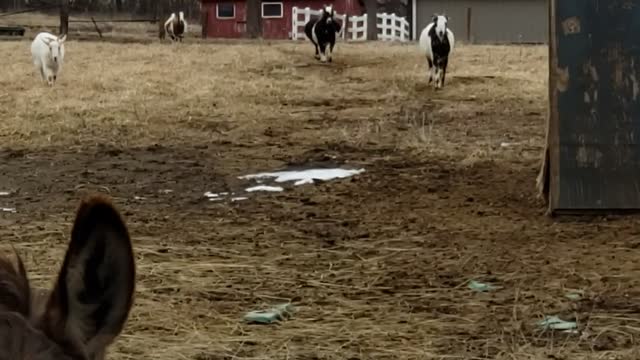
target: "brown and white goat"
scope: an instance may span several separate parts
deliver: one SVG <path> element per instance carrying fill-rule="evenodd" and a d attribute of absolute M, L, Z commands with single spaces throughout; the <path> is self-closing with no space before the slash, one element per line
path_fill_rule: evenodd
<path fill-rule="evenodd" d="M 65 257 L 53 289 L 49 291 L 31 289 L 22 259 L 16 255 L 15 259 L 0 257 L 0 359 L 25 360 L 101 360 L 105 358 L 106 349 L 122 331 L 132 307 L 135 287 L 135 265 L 131 242 L 126 225 L 117 211 L 105 197 L 94 195 L 83 200 L 78 208 Z"/>
<path fill-rule="evenodd" d="M 171 15 L 164 25 L 165 32 L 168 34 L 172 41 L 177 42 L 177 41 L 182 42 L 184 36 L 187 32 L 187 22 L 184 17 L 184 12 L 180 10 L 178 18 L 174 12 Z"/>

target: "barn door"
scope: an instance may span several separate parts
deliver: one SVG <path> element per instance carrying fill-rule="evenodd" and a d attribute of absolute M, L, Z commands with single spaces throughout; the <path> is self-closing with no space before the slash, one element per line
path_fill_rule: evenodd
<path fill-rule="evenodd" d="M 550 107 L 548 137 L 549 208 L 552 212 L 594 210 L 640 209 L 640 35 L 640 0 L 621 1 L 573 0 L 551 0 L 550 5 Z"/>

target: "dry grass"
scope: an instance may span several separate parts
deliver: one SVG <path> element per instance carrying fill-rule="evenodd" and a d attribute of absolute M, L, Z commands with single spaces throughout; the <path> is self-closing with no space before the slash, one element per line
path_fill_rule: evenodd
<path fill-rule="evenodd" d="M 77 42 L 71 38 L 59 82 L 52 90 L 40 83 L 29 61 L 28 42 L 0 43 L 5 73 L 0 79 L 0 141 L 3 145 L 2 187 L 21 190 L 4 201 L 19 208 L 18 213 L 2 215 L 0 235 L 25 254 L 36 284 L 49 283 L 60 262 L 77 192 L 86 188 L 105 188 L 124 209 L 134 237 L 139 273 L 136 305 L 125 333 L 113 348 L 111 359 L 290 359 L 464 359 L 635 358 L 638 315 L 625 298 L 637 287 L 639 270 L 631 265 L 635 219 L 610 225 L 547 223 L 533 199 L 533 185 L 544 134 L 546 51 L 543 47 L 460 46 L 451 61 L 447 87 L 437 94 L 426 85 L 424 61 L 414 46 L 382 44 L 339 44 L 333 65 L 315 64 L 309 43 L 184 44 L 179 46 Z M 318 161 L 327 157 L 364 165 L 368 171 L 356 181 L 305 187 L 278 195 L 259 196 L 245 203 L 212 205 L 200 201 L 203 191 L 241 187 L 236 176 L 289 163 Z M 292 320 L 271 327 L 242 324 L 243 313 L 281 301 L 293 301 L 299 311 Z M 541 333 L 532 326 L 544 313 L 579 317 L 581 336 Z M 464 288 L 470 278 L 498 282 L 504 289 L 490 294 L 475 294 Z M 584 302 L 570 302 L 562 296 L 570 286 L 587 290 Z M 604 252 L 616 258 L 612 263 L 601 257 Z M 600 226 L 612 226 L 612 232 L 599 231 Z"/>
<path fill-rule="evenodd" d="M 431 147 L 436 151 L 457 140 L 447 138 L 448 126 L 433 121 L 435 117 L 455 117 L 481 102 L 488 106 L 503 105 L 503 98 L 518 98 L 512 108 L 504 111 L 524 112 L 520 102 L 538 103 L 544 100 L 545 69 L 538 67 L 510 69 L 500 65 L 517 63 L 523 60 L 540 62 L 545 53 L 543 49 L 534 47 L 518 49 L 495 47 L 461 47 L 451 66 L 454 72 L 449 78 L 459 82 L 455 92 L 445 92 L 430 99 L 443 104 L 435 109 L 426 106 L 428 102 L 402 101 L 428 89 L 423 81 L 425 72 L 422 58 L 413 46 L 381 45 L 374 47 L 367 45 L 339 46 L 334 66 L 323 66 L 309 61 L 309 44 L 277 43 L 241 43 L 227 46 L 203 44 L 172 46 L 161 44 L 142 45 L 75 42 L 70 40 L 67 46 L 67 57 L 57 86 L 52 90 L 42 86 L 30 62 L 27 42 L 2 43 L 9 69 L 2 82 L 6 92 L 0 97 L 4 110 L 1 137 L 5 145 L 50 146 L 102 139 L 105 133 L 113 134 L 113 141 L 128 145 L 141 145 L 163 141 L 178 134 L 201 140 L 214 136 L 221 136 L 228 131 L 235 136 L 273 126 L 275 121 L 292 122 L 309 120 L 309 110 L 318 106 L 326 108 L 328 116 L 348 119 L 323 130 L 325 138 L 334 138 L 340 134 L 350 141 L 382 137 L 398 122 L 415 130 L 400 146 Z M 496 143 L 503 134 L 478 133 L 477 137 Z M 500 74 L 495 81 L 482 80 L 493 74 Z M 337 96 L 343 100 L 339 105 L 331 103 Z M 513 93 L 514 85 L 522 89 L 517 95 Z M 380 109 L 372 118 L 371 108 Z M 398 120 L 398 107 L 404 112 Z M 436 142 L 428 145 L 427 136 Z"/>

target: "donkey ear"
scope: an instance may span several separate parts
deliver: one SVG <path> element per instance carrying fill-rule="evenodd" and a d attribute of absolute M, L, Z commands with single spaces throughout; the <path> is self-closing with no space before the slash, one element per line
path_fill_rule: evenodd
<path fill-rule="evenodd" d="M 3 281 L 0 281 L 0 312 L 5 311 L 17 312 L 24 316 L 28 316 L 31 312 L 31 292 L 29 282 L 24 265 L 20 256 L 13 250 L 14 256 L 0 255 L 0 277 Z"/>
<path fill-rule="evenodd" d="M 67 34 L 62 35 L 64 36 L 59 37 L 58 41 L 61 43 L 64 43 L 66 41 L 67 35 Z"/>
<path fill-rule="evenodd" d="M 98 356 L 104 353 L 106 347 L 121 333 L 132 306 L 135 287 L 135 267 L 131 241 L 125 224 L 117 211 L 106 198 L 99 196 L 92 196 L 82 202 L 77 212 L 71 235 L 71 240 L 56 284 L 48 301 L 43 320 L 48 333 L 55 338 L 81 345 L 89 356 Z M 55 331 L 62 332 L 64 334 L 50 334 Z"/>

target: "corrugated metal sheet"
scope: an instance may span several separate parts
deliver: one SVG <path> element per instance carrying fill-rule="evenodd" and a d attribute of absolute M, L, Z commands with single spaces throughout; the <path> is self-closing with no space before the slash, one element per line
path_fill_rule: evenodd
<path fill-rule="evenodd" d="M 445 13 L 451 17 L 450 26 L 454 32 L 457 40 L 481 44 L 492 43 L 547 43 L 548 21 L 547 0 L 415 0 L 416 4 L 416 40 L 421 32 L 428 24 L 434 13 Z"/>
<path fill-rule="evenodd" d="M 620 210 L 640 209 L 640 58 L 640 0 L 551 0 L 550 81 L 550 112 L 548 138 L 549 154 L 549 204 L 551 212 L 583 210 Z"/>

